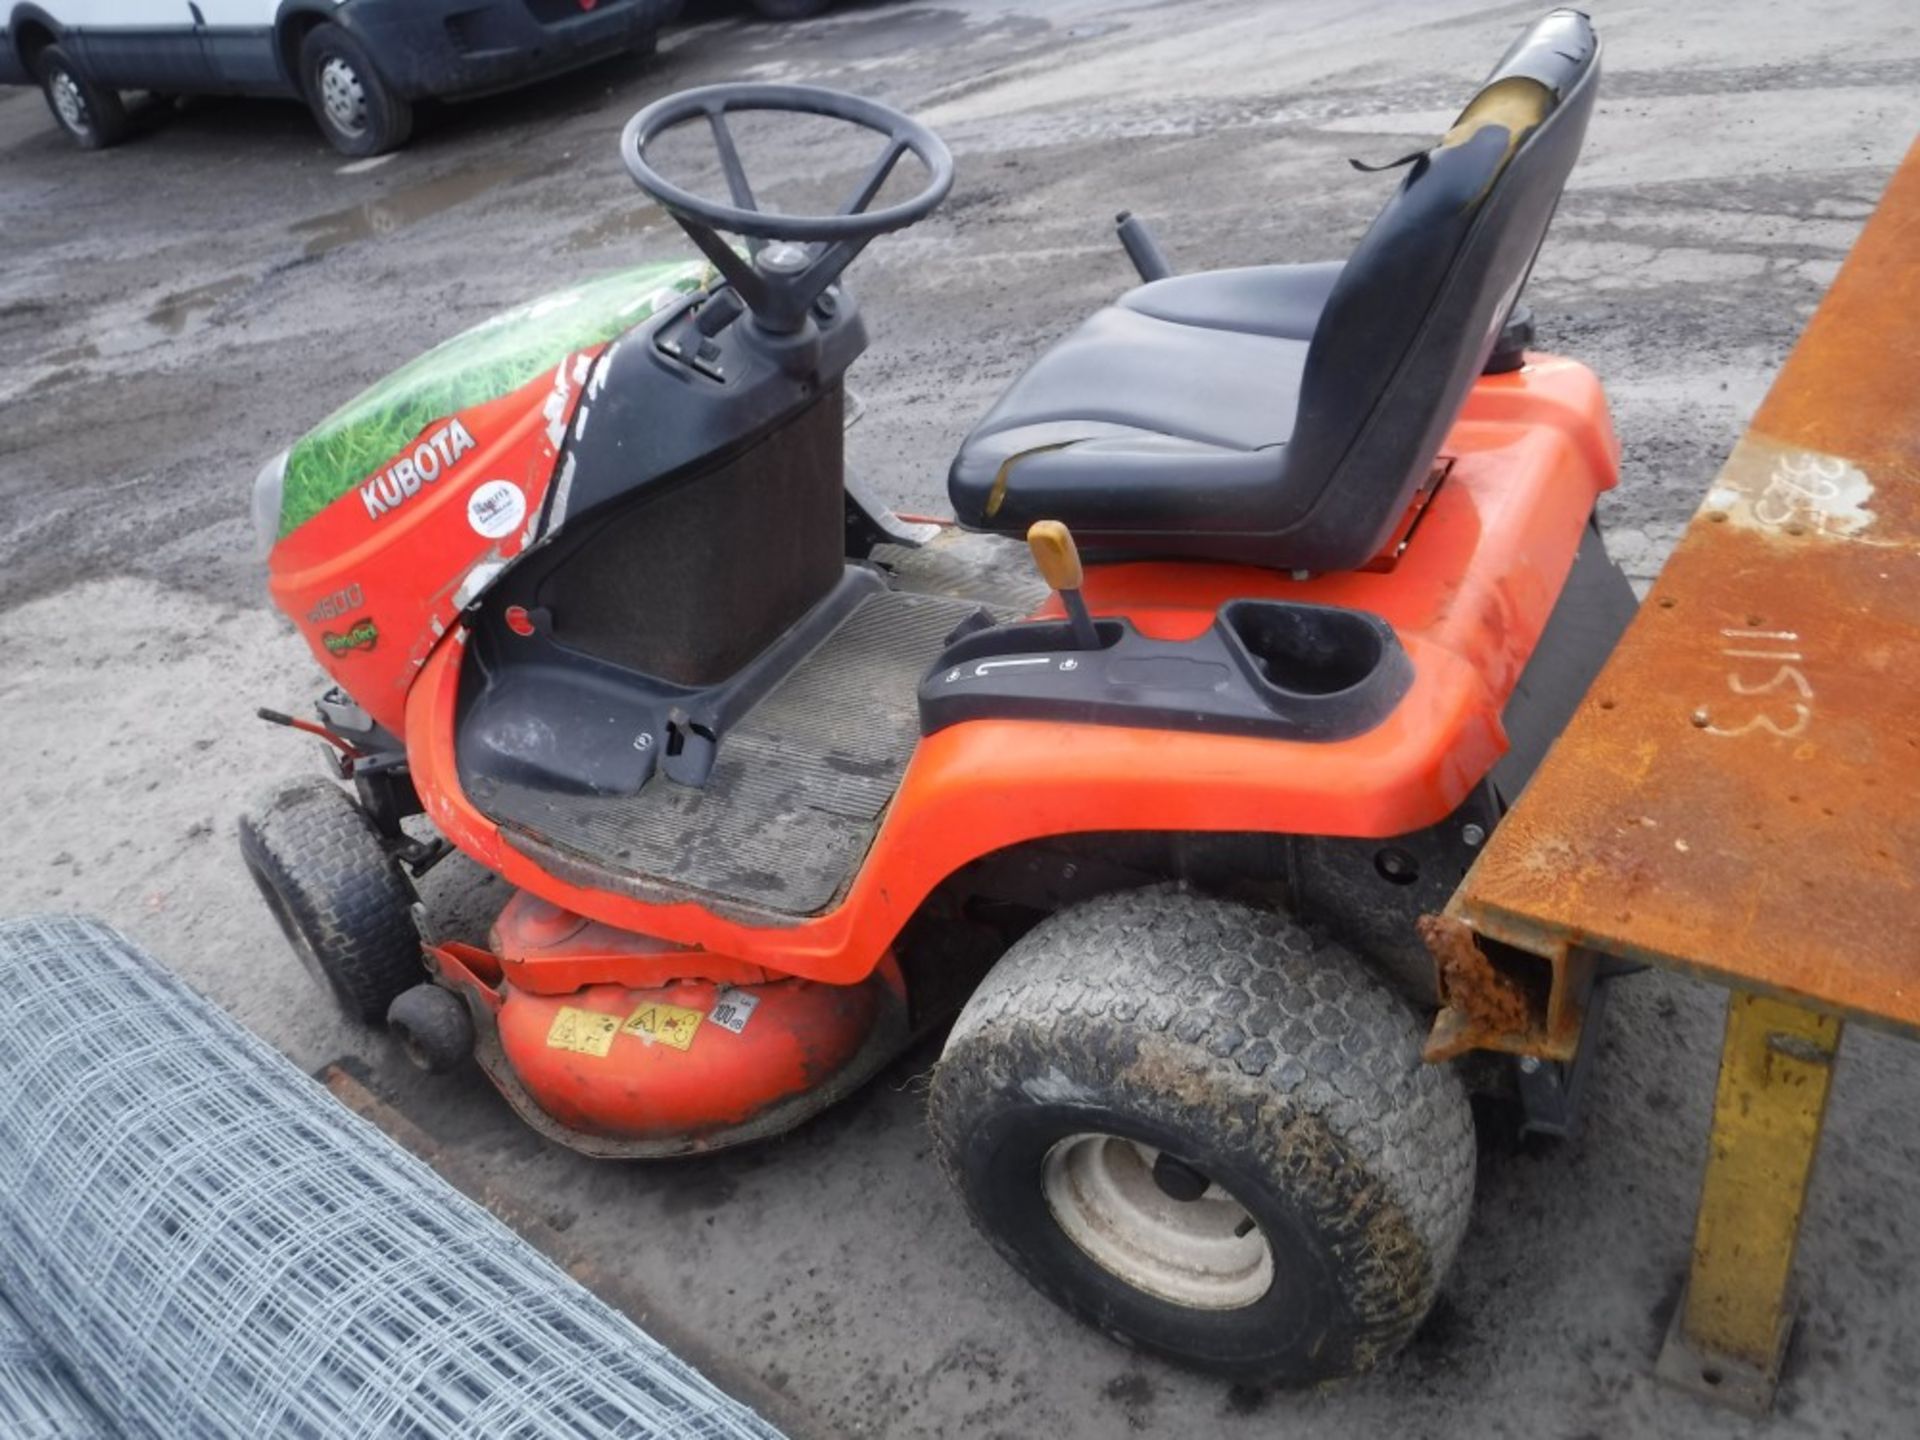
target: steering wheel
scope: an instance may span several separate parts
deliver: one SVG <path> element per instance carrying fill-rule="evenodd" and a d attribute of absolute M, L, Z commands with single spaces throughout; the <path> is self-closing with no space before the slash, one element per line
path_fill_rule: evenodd
<path fill-rule="evenodd" d="M 783 334 L 801 329 L 811 304 L 873 238 L 919 222 L 945 198 L 953 181 L 953 160 L 945 144 L 928 127 L 885 105 L 832 89 L 789 84 L 721 84 L 682 91 L 644 108 L 629 121 L 622 135 L 622 158 L 638 186 L 667 210 L 733 286 L 763 328 Z M 757 204 L 727 122 L 728 113 L 777 112 L 824 117 L 874 131 L 886 144 L 848 201 L 833 215 L 790 215 L 765 212 Z M 702 118 L 707 121 L 728 185 L 732 204 L 697 197 L 662 177 L 647 158 L 648 146 L 667 131 Z M 927 185 L 912 199 L 877 210 L 868 209 L 905 154 L 912 153 L 929 172 Z M 720 235 L 723 230 L 749 238 L 749 258 L 744 259 Z"/>

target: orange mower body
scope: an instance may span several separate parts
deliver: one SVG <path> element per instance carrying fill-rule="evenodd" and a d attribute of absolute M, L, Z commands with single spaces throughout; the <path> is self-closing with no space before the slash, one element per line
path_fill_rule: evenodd
<path fill-rule="evenodd" d="M 648 105 L 622 134 L 624 164 L 700 254 L 575 285 L 453 338 L 337 412 L 259 474 L 253 502 L 275 596 L 335 683 L 309 720 L 262 714 L 327 739 L 341 782 L 284 792 L 241 824 L 246 862 L 297 953 L 355 1019 L 385 1025 L 424 1069 L 478 1067 L 542 1135 L 594 1156 L 650 1159 L 707 1151 L 788 1131 L 944 1028 L 927 1099 L 933 1141 L 977 1225 L 1050 1296 L 1147 1349 L 1237 1376 L 1308 1383 L 1358 1370 L 1409 1336 L 1437 1294 L 1472 1202 L 1474 1091 L 1516 1102 L 1530 1127 L 1565 1133 L 1577 1046 L 1527 1068 L 1496 1035 L 1470 1063 L 1427 1045 L 1448 982 L 1420 938 L 1584 697 L 1636 603 L 1594 519 L 1620 458 L 1600 381 L 1580 362 L 1540 352 L 1521 297 L 1596 104 L 1600 45 L 1585 14 L 1557 9 L 1519 36 L 1448 131 L 1389 180 L 1394 192 L 1346 260 L 1176 273 L 1137 216 L 1116 223 L 1140 282 L 1050 345 L 972 427 L 947 473 L 953 519 L 898 516 L 846 466 L 847 375 L 868 339 L 845 269 L 871 239 L 925 220 L 953 184 L 952 154 L 914 118 L 846 93 L 778 83 L 705 86 Z M 821 118 L 885 140 L 836 214 L 762 210 L 726 119 L 743 112 Z M 411 882 L 456 851 L 513 891 L 487 935 L 442 933 Z M 697 196 L 654 168 L 653 143 L 683 125 L 712 139 L 730 199 Z M 1549 1003 L 1576 1024 L 1603 977 L 1588 967 L 1581 994 L 1534 995 L 1521 976 L 1475 975 L 1518 1015 Z"/>

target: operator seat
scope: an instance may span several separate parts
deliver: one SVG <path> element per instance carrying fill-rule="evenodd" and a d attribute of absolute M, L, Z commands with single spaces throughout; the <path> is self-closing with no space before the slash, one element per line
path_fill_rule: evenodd
<path fill-rule="evenodd" d="M 1012 385 L 963 443 L 949 475 L 949 497 L 967 528 L 1020 535 L 1039 518 L 1065 521 L 1091 560 L 1180 556 L 1315 571 L 1357 568 L 1379 553 L 1416 493 L 1519 295 L 1580 147 L 1597 89 L 1600 45 L 1584 13 L 1556 9 L 1516 40 L 1445 137 L 1411 161 L 1406 177 L 1346 263 L 1261 267 L 1173 277 L 1134 288 L 1047 352 Z"/>

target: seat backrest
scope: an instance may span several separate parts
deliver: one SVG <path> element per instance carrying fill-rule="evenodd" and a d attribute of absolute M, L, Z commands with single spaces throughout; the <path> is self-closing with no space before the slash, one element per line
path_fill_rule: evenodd
<path fill-rule="evenodd" d="M 1582 141 L 1598 87 L 1599 41 L 1584 13 L 1561 8 L 1535 24 L 1514 43 L 1438 145 L 1413 160 L 1404 181 L 1355 249 L 1321 314 L 1307 355 L 1294 434 L 1284 454 L 1285 547 L 1291 564 L 1319 570 L 1352 569 L 1377 554 L 1414 497 L 1521 292 Z"/>

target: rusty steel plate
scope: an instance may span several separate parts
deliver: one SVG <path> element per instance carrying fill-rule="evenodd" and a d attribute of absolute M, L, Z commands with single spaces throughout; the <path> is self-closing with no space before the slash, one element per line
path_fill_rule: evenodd
<path fill-rule="evenodd" d="M 1571 947 L 1674 967 L 1903 1030 L 1920 1031 L 1920 145 L 1916 143 L 1585 703 L 1461 887 L 1448 913 L 1478 934 L 1554 960 L 1557 978 Z"/>

